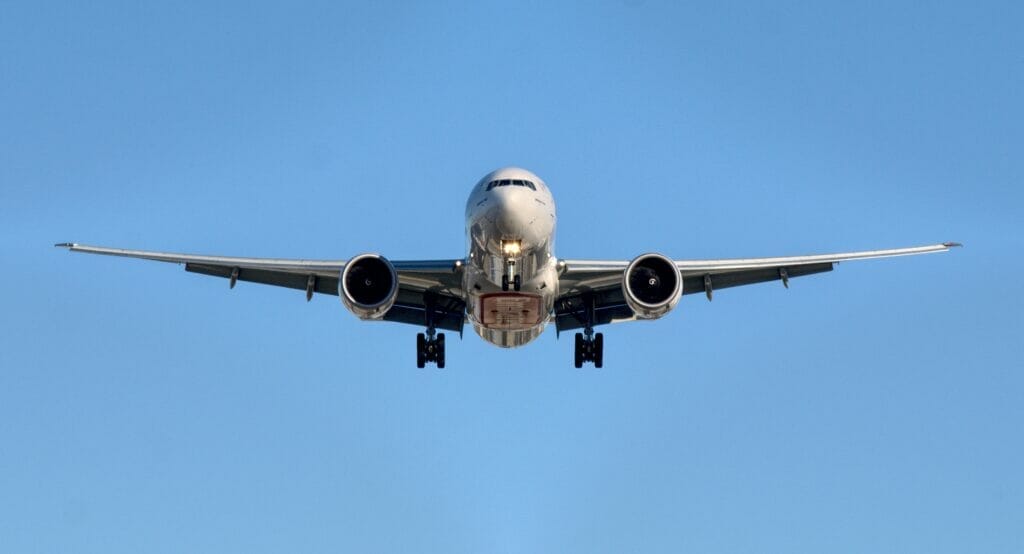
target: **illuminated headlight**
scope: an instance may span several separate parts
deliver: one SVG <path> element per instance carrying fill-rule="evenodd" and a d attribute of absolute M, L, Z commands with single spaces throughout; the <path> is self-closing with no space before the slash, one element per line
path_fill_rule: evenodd
<path fill-rule="evenodd" d="M 507 256 L 518 256 L 521 251 L 521 242 L 517 240 L 515 241 L 502 241 L 502 249 L 503 253 Z"/>

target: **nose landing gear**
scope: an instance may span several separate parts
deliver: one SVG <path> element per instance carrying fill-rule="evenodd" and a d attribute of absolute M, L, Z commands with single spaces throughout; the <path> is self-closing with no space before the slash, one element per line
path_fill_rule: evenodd
<path fill-rule="evenodd" d="M 510 285 L 512 289 L 517 292 L 521 290 L 521 276 L 517 274 L 512 279 L 510 283 L 508 275 L 502 275 L 502 291 L 510 291 Z"/>
<path fill-rule="evenodd" d="M 503 291 L 509 291 L 510 286 L 517 292 L 521 290 L 521 276 L 516 271 L 516 262 L 514 258 L 509 258 L 506 263 L 506 272 L 502 275 L 501 282 Z"/>

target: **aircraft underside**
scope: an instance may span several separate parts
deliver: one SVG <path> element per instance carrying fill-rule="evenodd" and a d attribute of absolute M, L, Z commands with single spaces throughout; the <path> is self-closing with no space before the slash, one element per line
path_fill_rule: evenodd
<path fill-rule="evenodd" d="M 533 173 L 517 168 L 502 168 L 487 175 L 474 186 L 466 204 L 467 255 L 463 258 L 435 260 L 390 260 L 378 254 L 363 254 L 349 259 L 315 260 L 210 256 L 89 246 L 72 243 L 57 244 L 72 251 L 184 264 L 186 271 L 228 279 L 230 288 L 243 281 L 302 290 L 308 302 L 317 294 L 337 296 L 349 311 L 362 320 L 380 320 L 419 326 L 425 330 L 416 335 L 417 367 L 432 363 L 442 369 L 446 363 L 446 331 L 461 332 L 468 323 L 483 340 L 501 347 L 520 347 L 537 338 L 550 322 L 558 333 L 574 331 L 574 365 L 578 368 L 588 363 L 603 367 L 604 336 L 594 328 L 612 323 L 664 317 L 687 295 L 703 294 L 710 302 L 716 290 L 765 282 L 779 282 L 788 289 L 791 278 L 831 271 L 835 264 L 844 261 L 944 252 L 959 244 L 950 242 L 916 247 L 804 256 L 693 260 L 680 260 L 653 253 L 639 255 L 631 260 L 558 259 L 554 258 L 555 204 L 548 186 Z"/>

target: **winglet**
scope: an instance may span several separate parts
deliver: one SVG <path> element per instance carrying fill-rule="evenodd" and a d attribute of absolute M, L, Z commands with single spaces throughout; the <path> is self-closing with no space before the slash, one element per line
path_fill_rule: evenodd
<path fill-rule="evenodd" d="M 77 243 L 67 242 L 63 242 L 65 243 L 57 243 L 53 245 L 56 247 L 72 248 L 77 246 Z"/>
<path fill-rule="evenodd" d="M 963 247 L 963 244 L 958 242 L 944 242 L 943 245 L 944 246 L 948 248 L 957 247 Z"/>

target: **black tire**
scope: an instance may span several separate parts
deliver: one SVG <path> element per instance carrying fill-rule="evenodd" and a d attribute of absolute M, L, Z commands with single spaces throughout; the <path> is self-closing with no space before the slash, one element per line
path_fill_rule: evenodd
<path fill-rule="evenodd" d="M 421 369 L 425 367 L 425 363 L 426 341 L 424 333 L 417 333 L 417 367 Z"/>
<path fill-rule="evenodd" d="M 603 337 L 603 333 L 596 333 L 594 340 L 594 364 L 596 368 L 603 368 L 603 348 L 604 344 Z"/>
<path fill-rule="evenodd" d="M 521 290 L 521 276 L 519 275 L 515 275 L 514 278 L 513 282 L 514 290 L 517 291 L 517 292 Z"/>
<path fill-rule="evenodd" d="M 576 333 L 575 336 L 574 363 L 576 368 L 582 368 L 583 364 L 583 333 Z"/>
<path fill-rule="evenodd" d="M 445 369 L 445 337 L 444 333 L 438 333 L 436 340 L 436 364 L 439 369 Z"/>
<path fill-rule="evenodd" d="M 509 287 L 508 275 L 503 275 L 501 284 L 502 286 L 502 291 L 508 291 Z"/>

